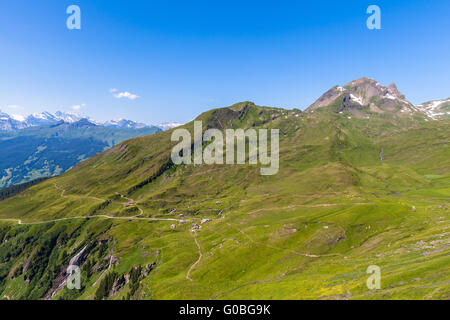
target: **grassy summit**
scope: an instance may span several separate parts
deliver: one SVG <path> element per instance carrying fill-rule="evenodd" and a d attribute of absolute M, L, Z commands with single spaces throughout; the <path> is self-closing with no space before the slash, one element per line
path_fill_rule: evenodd
<path fill-rule="evenodd" d="M 258 106 L 250 102 L 238 103 L 228 108 L 214 109 L 199 116 L 204 128 L 275 128 L 280 130 L 280 169 L 276 176 L 261 176 L 257 165 L 174 165 L 170 159 L 172 130 L 126 141 L 79 164 L 62 176 L 44 181 L 18 195 L 0 202 L 0 291 L 4 299 L 35 298 L 123 299 L 378 299 L 383 298 L 448 299 L 450 291 L 450 175 L 449 120 L 431 121 L 417 111 L 401 112 L 407 106 L 402 102 L 393 105 L 384 98 L 362 98 L 373 87 L 365 82 L 356 84 L 360 90 L 344 89 L 354 93 L 355 101 L 344 100 L 345 96 L 330 94 L 328 103 L 303 112 Z M 70 260 L 82 252 L 76 260 L 82 271 L 82 290 L 59 289 Z M 379 265 L 382 274 L 380 290 L 368 290 L 366 268 L 371 265 Z M 193 132 L 193 122 L 182 126 Z M 201 227 L 192 232 L 194 224 Z"/>

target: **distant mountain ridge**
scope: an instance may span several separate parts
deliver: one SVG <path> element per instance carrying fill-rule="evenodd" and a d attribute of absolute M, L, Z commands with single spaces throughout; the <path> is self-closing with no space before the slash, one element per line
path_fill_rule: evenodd
<path fill-rule="evenodd" d="M 86 118 L 74 113 L 62 112 L 59 111 L 54 114 L 50 113 L 51 112 L 34 113 L 25 117 L 18 115 L 10 115 L 6 113 L 0 111 L 0 130 L 7 131 L 13 131 L 35 126 L 39 126 L 57 122 L 62 121 L 69 123 L 73 123 L 78 121 L 84 118 Z M 95 121 L 88 119 L 90 121 L 95 123 Z"/>
<path fill-rule="evenodd" d="M 38 178 L 55 176 L 64 172 L 77 163 L 101 152 L 125 140 L 136 137 L 148 135 L 162 131 L 158 126 L 147 126 L 138 128 L 124 125 L 110 126 L 98 125 L 85 118 L 79 120 L 75 117 L 62 119 L 60 114 L 59 119 L 55 117 L 48 117 L 54 122 L 13 130 L 6 130 L 0 131 L 0 148 L 2 152 L 0 159 L 0 189 L 22 183 L 28 182 Z M 33 117 L 45 121 L 44 117 Z"/>
<path fill-rule="evenodd" d="M 76 165 L 66 173 L 35 185 L 20 193 L 28 185 L 21 185 L 3 191 L 5 199 L 0 201 L 0 262 L 0 291 L 12 299 L 173 299 L 322 299 L 448 299 L 450 290 L 450 187 L 450 120 L 429 117 L 426 112 L 445 113 L 446 100 L 427 103 L 420 107 L 411 105 L 393 84 L 387 87 L 367 78 L 353 81 L 344 87 L 336 87 L 327 92 L 306 112 L 257 105 L 249 101 L 206 111 L 194 119 L 203 123 L 201 134 L 212 128 L 219 128 L 226 136 L 226 130 L 278 130 L 279 172 L 272 176 L 261 176 L 259 165 L 250 164 L 250 147 L 243 164 L 175 164 L 171 159 L 176 142 L 169 131 L 125 141 Z M 38 144 L 21 160 L 25 167 L 41 160 L 43 154 L 57 154 L 65 143 L 53 139 L 54 143 Z M 63 289 L 64 275 L 74 257 L 80 257 L 77 263 L 83 273 L 83 287 L 79 290 Z M 382 266 L 382 284 L 379 290 L 367 290 L 367 268 L 371 266 Z M 11 155 L 17 157 L 21 148 L 14 143 L 10 156 L 0 157 L 5 163 Z M 192 121 L 182 126 L 194 137 L 196 124 Z M 54 136 L 68 124 L 54 124 L 49 133 Z M 213 142 L 202 138 L 201 147 L 210 148 Z M 115 132 L 120 130 L 95 126 L 84 130 L 100 129 Z M 6 175 L 13 173 L 11 165 L 6 167 Z M 215 150 L 225 156 L 229 149 Z M 89 145 L 81 141 L 73 147 Z M 130 283 L 137 288 L 131 292 Z M 29 128 L 18 132 L 36 130 Z"/>
<path fill-rule="evenodd" d="M 308 112 L 313 112 L 318 109 L 332 106 L 337 113 L 346 112 L 350 112 L 357 117 L 366 117 L 365 111 L 377 113 L 393 113 L 402 116 L 422 115 L 431 120 L 441 119 L 450 117 L 450 99 L 430 101 L 419 105 L 414 105 L 398 90 L 396 85 L 392 83 L 387 87 L 382 85 L 374 79 L 366 78 L 361 78 L 350 82 L 343 86 L 336 86 L 332 88 L 325 93 L 310 106 L 305 110 Z"/>
<path fill-rule="evenodd" d="M 164 123 L 160 125 L 150 125 L 122 118 L 113 120 L 109 120 L 103 123 L 95 120 L 89 117 L 83 116 L 76 113 L 59 111 L 52 113 L 45 111 L 41 113 L 34 113 L 25 117 L 21 115 L 11 114 L 0 111 L 0 131 L 11 131 L 20 130 L 25 128 L 55 123 L 62 121 L 66 123 L 74 123 L 84 119 L 89 122 L 98 126 L 114 128 L 123 128 L 134 129 L 149 128 L 153 126 L 161 129 L 162 130 L 168 130 L 174 127 L 182 125 L 181 123 Z"/>

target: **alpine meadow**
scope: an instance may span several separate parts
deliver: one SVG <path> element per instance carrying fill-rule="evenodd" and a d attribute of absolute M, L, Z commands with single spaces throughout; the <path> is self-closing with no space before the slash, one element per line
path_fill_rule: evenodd
<path fill-rule="evenodd" d="M 260 167 L 246 161 L 242 164 L 174 164 L 171 159 L 172 150 L 178 142 L 170 140 L 174 129 L 125 141 L 76 165 L 61 176 L 50 178 L 0 202 L 0 294 L 5 299 L 383 299 L 450 299 L 450 99 L 413 105 L 393 85 L 385 86 L 372 79 L 362 78 L 344 85 L 331 88 L 305 111 L 259 106 L 247 101 L 201 113 L 195 120 L 203 123 L 203 131 L 210 129 L 279 129 L 279 172 L 273 175 L 260 175 Z M 80 290 L 71 290 L 65 285 L 68 280 L 67 267 L 77 265 L 81 271 Z M 381 269 L 380 289 L 367 289 L 368 267 L 374 265 Z M 181 126 L 194 136 L 194 121 Z M 202 140 L 203 149 L 213 142 Z"/>
<path fill-rule="evenodd" d="M 327 0 L 313 1 L 291 0 L 166 1 L 156 0 L 102 1 L 86 0 L 0 1 L 0 304 L 4 314 L 12 313 L 17 318 L 35 315 L 86 318 L 98 311 L 98 318 L 138 317 L 172 319 L 298 319 L 309 313 L 319 317 L 368 317 L 382 319 L 389 315 L 404 318 L 424 312 L 447 315 L 450 286 L 450 0 Z"/>

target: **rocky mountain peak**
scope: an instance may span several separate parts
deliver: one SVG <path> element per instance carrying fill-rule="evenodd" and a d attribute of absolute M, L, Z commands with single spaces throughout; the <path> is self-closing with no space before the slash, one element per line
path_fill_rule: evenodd
<path fill-rule="evenodd" d="M 344 86 L 336 86 L 329 90 L 308 108 L 307 111 L 312 111 L 319 108 L 334 105 L 336 112 L 357 109 L 369 109 L 372 111 L 381 113 L 388 111 L 392 112 L 398 109 L 402 109 L 413 105 L 409 101 L 405 100 L 405 96 L 399 91 L 394 83 L 390 84 L 388 87 L 382 85 L 374 79 L 364 77 L 359 79 L 351 81 Z"/>

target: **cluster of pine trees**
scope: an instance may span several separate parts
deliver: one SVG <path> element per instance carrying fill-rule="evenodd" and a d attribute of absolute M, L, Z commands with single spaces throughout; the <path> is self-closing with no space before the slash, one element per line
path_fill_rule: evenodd
<path fill-rule="evenodd" d="M 105 276 L 101 281 L 99 287 L 96 292 L 95 297 L 96 300 L 101 300 L 104 298 L 108 297 L 110 292 L 113 287 L 114 283 L 119 276 L 118 272 L 112 271 L 105 275 Z"/>
<path fill-rule="evenodd" d="M 5 188 L 0 190 L 0 200 L 4 200 L 5 199 L 13 196 L 31 187 L 48 179 L 47 177 L 42 177 L 44 178 L 39 178 L 31 181 Z"/>

